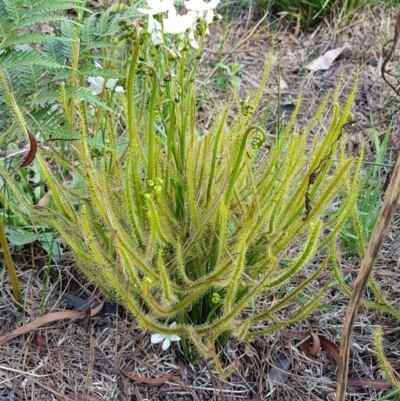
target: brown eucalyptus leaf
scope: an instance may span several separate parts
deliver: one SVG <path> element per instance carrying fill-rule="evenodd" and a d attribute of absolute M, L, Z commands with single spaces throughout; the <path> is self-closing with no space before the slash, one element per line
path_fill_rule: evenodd
<path fill-rule="evenodd" d="M 38 334 L 36 333 L 35 332 L 34 338 L 34 342 L 36 345 L 37 346 L 41 348 L 48 348 L 48 346 L 44 338 Z"/>
<path fill-rule="evenodd" d="M 307 340 L 301 344 L 301 349 L 307 354 L 314 357 L 318 355 L 321 348 L 321 345 L 319 337 L 316 333 L 310 332 L 306 332 L 307 336 L 309 336 L 308 340 Z"/>
<path fill-rule="evenodd" d="M 346 47 L 346 46 L 342 47 L 341 47 L 333 49 L 328 51 L 311 62 L 306 68 L 311 71 L 326 70 L 328 70 L 332 65 L 335 60 L 336 60 Z"/>
<path fill-rule="evenodd" d="M 33 206 L 35 210 L 36 209 L 39 210 L 43 210 L 47 205 L 49 197 L 52 193 L 51 190 L 48 190 L 43 196 L 37 203 L 37 204 Z"/>
<path fill-rule="evenodd" d="M 334 343 L 323 336 L 319 334 L 319 337 L 322 350 L 323 349 L 330 354 L 333 359 L 335 360 L 336 364 L 339 364 L 340 357 L 339 356 L 339 348 Z"/>
<path fill-rule="evenodd" d="M 35 136 L 29 131 L 28 130 L 28 135 L 30 143 L 30 149 L 26 157 L 22 163 L 20 167 L 25 167 L 29 165 L 35 158 L 38 146 Z"/>
<path fill-rule="evenodd" d="M 126 377 L 137 382 L 149 385 L 150 386 L 157 386 L 162 384 L 168 380 L 173 377 L 173 373 L 170 373 L 161 377 L 162 378 L 149 378 L 141 377 L 125 371 L 121 371 Z"/>
<path fill-rule="evenodd" d="M 389 382 L 383 379 L 373 379 L 365 378 L 349 377 L 347 380 L 347 386 L 367 386 L 374 389 L 383 390 L 389 389 L 393 388 L 393 385 Z"/>
<path fill-rule="evenodd" d="M 349 377 L 347 381 L 347 386 L 367 386 L 376 389 L 382 390 L 391 389 L 393 386 L 389 381 L 382 379 L 359 378 L 355 377 Z M 303 351 L 307 354 L 311 355 L 309 346 L 303 347 L 304 344 L 310 344 L 311 338 L 315 338 L 316 335 L 307 331 L 282 331 L 281 334 L 284 338 L 300 340 L 300 341 L 310 337 L 301 347 Z M 331 341 L 326 338 L 323 335 L 319 334 L 317 336 L 320 344 L 320 348 L 324 349 L 335 361 L 338 365 L 340 360 L 339 353 L 339 348 Z"/>
<path fill-rule="evenodd" d="M 59 312 L 53 312 L 38 318 L 31 322 L 23 326 L 18 328 L 7 334 L 0 336 L 0 344 L 19 336 L 35 331 L 39 328 L 46 324 L 61 320 L 68 319 L 66 320 L 81 319 L 87 315 L 85 313 L 76 311 L 61 311 Z M 103 302 L 102 302 L 90 311 L 90 316 L 95 316 L 103 306 Z"/>

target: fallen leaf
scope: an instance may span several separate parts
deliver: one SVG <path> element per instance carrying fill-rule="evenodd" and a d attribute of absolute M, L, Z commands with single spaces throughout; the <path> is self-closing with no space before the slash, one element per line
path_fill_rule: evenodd
<path fill-rule="evenodd" d="M 293 360 L 293 356 L 288 358 L 282 359 L 275 361 L 268 375 L 269 380 L 275 384 L 280 384 L 284 382 L 289 378 L 290 374 L 290 372 L 288 372 L 289 367 Z"/>
<path fill-rule="evenodd" d="M 0 336 L 0 344 L 10 340 L 21 335 L 36 331 L 37 329 L 46 324 L 65 319 L 71 320 L 76 319 L 80 319 L 85 318 L 86 314 L 82 312 L 74 311 L 62 311 L 58 312 L 53 312 L 38 318 L 31 322 L 23 326 L 18 328 L 7 334 Z M 95 308 L 90 310 L 90 316 L 93 317 L 103 306 L 103 301 Z"/>
<path fill-rule="evenodd" d="M 349 377 L 348 379 L 347 386 L 368 386 L 374 389 L 384 390 L 393 388 L 393 385 L 389 382 L 383 379 L 373 379 L 365 378 Z"/>
<path fill-rule="evenodd" d="M 186 383 L 188 383 L 187 368 L 183 362 L 183 361 L 179 359 L 178 362 L 180 370 L 181 377 L 183 382 Z"/>
<path fill-rule="evenodd" d="M 126 377 L 137 382 L 138 382 L 146 384 L 150 386 L 157 386 L 162 384 L 168 380 L 173 377 L 173 373 L 170 373 L 160 378 L 149 378 L 141 377 L 125 371 L 121 371 Z"/>
<path fill-rule="evenodd" d="M 339 353 L 339 348 L 331 341 L 326 338 L 320 334 L 316 335 L 316 334 L 309 331 L 302 332 L 300 331 L 282 331 L 281 334 L 284 338 L 290 339 L 303 340 L 309 337 L 310 338 L 301 345 L 301 349 L 307 354 L 311 355 L 310 351 L 312 347 L 310 349 L 310 342 L 316 341 L 315 338 L 317 335 L 320 346 L 320 347 L 330 354 L 338 365 L 340 360 Z M 392 384 L 388 381 L 383 379 L 377 379 L 363 378 L 349 377 L 347 382 L 347 386 L 368 386 L 374 389 L 379 389 L 383 390 L 393 388 Z"/>
<path fill-rule="evenodd" d="M 319 334 L 320 345 L 321 343 L 321 348 L 322 348 L 331 355 L 331 357 L 335 360 L 336 364 L 339 364 L 340 357 L 339 356 L 339 348 L 331 341 L 327 339 L 323 336 Z"/>
<path fill-rule="evenodd" d="M 92 309 L 98 306 L 98 301 L 89 301 L 81 298 L 72 294 L 67 293 L 63 293 L 62 298 L 72 307 L 77 310 L 84 312 L 89 309 Z M 116 315 L 117 311 L 116 305 L 109 301 L 102 302 L 103 307 L 94 315 L 92 317 L 96 316 L 97 317 L 105 317 L 111 315 Z"/>
<path fill-rule="evenodd" d="M 37 346 L 43 348 L 48 348 L 48 346 L 46 342 L 43 337 L 36 333 L 35 333 L 34 337 L 34 341 Z"/>
<path fill-rule="evenodd" d="M 39 210 L 43 210 L 47 205 L 49 197 L 52 193 L 51 190 L 48 190 L 43 196 L 37 203 L 37 204 L 33 206 L 35 210 L 36 209 Z"/>
<path fill-rule="evenodd" d="M 311 71 L 326 70 L 328 70 L 336 59 L 343 51 L 343 50 L 347 48 L 347 46 L 343 46 L 345 47 L 341 47 L 327 51 L 327 52 L 311 62 L 306 68 Z"/>
<path fill-rule="evenodd" d="M 58 393 L 52 392 L 53 395 L 60 401 L 102 401 L 99 397 L 92 395 L 84 395 L 86 396 L 80 395 L 63 395 Z"/>
<path fill-rule="evenodd" d="M 28 130 L 28 135 L 30 143 L 30 149 L 26 157 L 22 163 L 20 167 L 25 167 L 31 163 L 35 158 L 38 146 L 37 143 L 35 136 L 29 131 Z"/>
<path fill-rule="evenodd" d="M 321 348 L 320 338 L 319 337 L 316 333 L 310 332 L 306 332 L 306 334 L 308 334 L 309 339 L 302 343 L 301 345 L 301 349 L 306 353 L 311 356 L 315 356 L 314 357 L 318 355 Z"/>
<path fill-rule="evenodd" d="M 309 331 L 282 331 L 281 334 L 284 338 L 300 340 L 301 341 L 309 338 L 301 345 L 301 349 L 307 354 L 311 356 L 317 356 L 321 348 L 330 354 L 337 364 L 339 363 L 339 348 L 332 342 L 324 337 L 323 335 L 319 334 L 318 335 Z"/>

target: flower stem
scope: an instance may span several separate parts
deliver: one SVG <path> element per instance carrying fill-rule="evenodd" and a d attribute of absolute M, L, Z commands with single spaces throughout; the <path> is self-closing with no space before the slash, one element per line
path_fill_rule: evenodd
<path fill-rule="evenodd" d="M 229 182 L 228 188 L 225 199 L 225 203 L 228 204 L 231 195 L 234 188 L 234 185 L 237 179 L 239 174 L 239 170 L 244 152 L 246 143 L 248 138 L 251 131 L 256 130 L 261 131 L 262 135 L 266 137 L 266 134 L 264 130 L 259 126 L 250 126 L 245 132 L 242 139 L 238 155 L 235 164 L 234 169 Z"/>

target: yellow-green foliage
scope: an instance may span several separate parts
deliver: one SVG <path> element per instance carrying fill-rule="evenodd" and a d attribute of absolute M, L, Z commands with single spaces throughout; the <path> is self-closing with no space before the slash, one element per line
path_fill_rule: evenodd
<path fill-rule="evenodd" d="M 400 383 L 397 380 L 392 368 L 387 360 L 386 356 L 385 356 L 382 344 L 382 327 L 378 326 L 374 336 L 374 340 L 375 346 L 377 353 L 379 364 L 384 373 L 385 378 L 395 387 L 400 387 Z"/>
<path fill-rule="evenodd" d="M 270 137 L 271 146 L 266 157 L 257 163 L 257 157 L 266 139 L 265 133 L 253 120 L 251 110 L 257 110 L 272 63 L 271 55 L 259 90 L 250 102 L 241 103 L 237 98 L 214 116 L 214 121 L 208 133 L 202 136 L 195 133 L 195 100 L 193 86 L 181 94 L 181 104 L 167 103 L 170 118 L 163 126 L 175 123 L 173 134 L 167 134 L 166 143 L 154 133 L 154 110 L 163 100 L 158 90 L 156 73 L 150 69 L 143 81 L 151 86 L 151 93 L 140 92 L 137 98 L 149 105 L 149 114 L 142 115 L 144 108 L 132 109 L 134 93 L 119 94 L 120 104 L 129 106 L 120 109 L 129 132 L 129 140 L 118 132 L 117 116 L 104 110 L 96 115 L 108 132 L 101 152 L 94 150 L 87 140 L 94 132 L 93 117 L 83 101 L 78 104 L 75 113 L 79 118 L 81 141 L 74 141 L 70 159 L 41 148 L 37 157 L 53 195 L 46 211 L 31 210 L 36 218 L 44 219 L 55 227 L 73 250 L 78 266 L 110 298 L 124 304 L 137 320 L 139 327 L 167 335 L 177 334 L 182 337 L 186 356 L 191 356 L 188 346 L 191 342 L 201 355 L 215 358 L 217 365 L 215 343 L 229 333 L 237 337 L 250 339 L 299 321 L 317 307 L 330 281 L 287 320 L 281 320 L 280 313 L 306 287 L 314 282 L 323 271 L 329 268 L 334 243 L 339 230 L 353 212 L 357 196 L 357 183 L 361 163 L 346 155 L 342 127 L 348 120 L 356 89 L 356 83 L 342 109 L 338 103 L 339 87 L 333 97 L 333 115 L 329 128 L 311 138 L 311 129 L 319 126 L 319 120 L 329 100 L 327 96 L 310 125 L 295 132 L 293 128 L 301 99 L 285 131 L 278 138 Z M 326 250 L 323 262 L 313 273 L 281 297 L 264 304 L 266 308 L 249 313 L 246 309 L 251 302 L 289 284 L 314 256 Z M 52 156 L 84 189 L 72 188 L 58 178 L 44 157 Z M 127 81 L 132 83 L 137 61 L 134 54 Z M 231 122 L 227 116 L 233 107 L 236 116 Z M 347 191 L 348 195 L 340 204 L 341 191 Z M 14 183 L 2 171 L 11 189 Z M 330 207 L 333 200 L 339 206 L 333 211 Z M 177 321 L 177 327 L 169 327 L 172 321 Z M 283 258 L 288 265 L 282 268 Z"/>

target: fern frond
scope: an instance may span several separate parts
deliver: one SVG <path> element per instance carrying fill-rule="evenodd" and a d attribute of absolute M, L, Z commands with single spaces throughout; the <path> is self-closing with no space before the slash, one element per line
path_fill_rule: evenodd
<path fill-rule="evenodd" d="M 44 54 L 33 52 L 21 51 L 16 52 L 6 52 L 0 55 L 0 68 L 7 69 L 15 67 L 28 66 L 32 65 L 41 66 L 51 69 L 65 68 L 66 67 L 56 62 L 48 57 Z"/>

